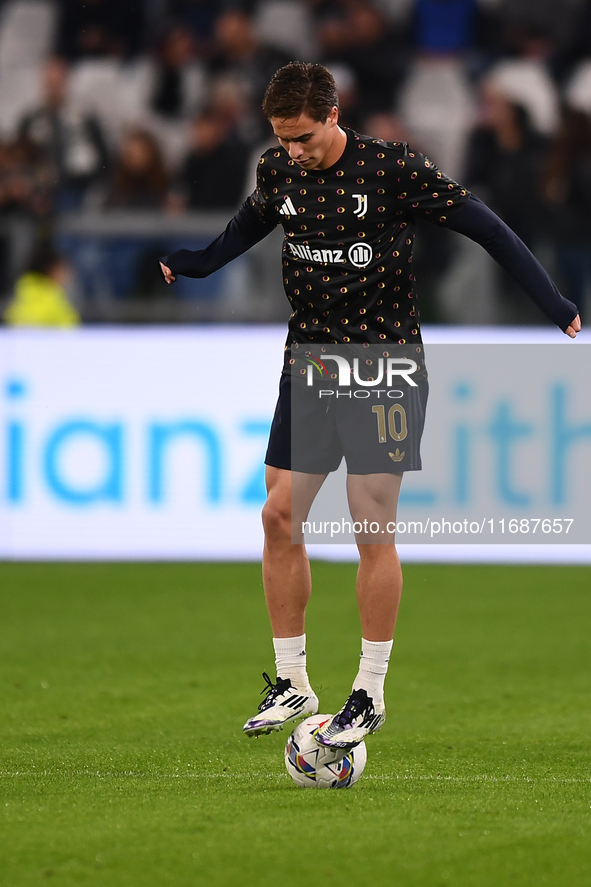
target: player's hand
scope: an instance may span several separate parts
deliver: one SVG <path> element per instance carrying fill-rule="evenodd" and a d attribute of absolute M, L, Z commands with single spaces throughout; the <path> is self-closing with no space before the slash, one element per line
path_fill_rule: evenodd
<path fill-rule="evenodd" d="M 566 327 L 565 334 L 572 338 L 575 338 L 577 333 L 581 330 L 581 322 L 580 317 L 578 314 L 567 328 Z"/>
<path fill-rule="evenodd" d="M 166 283 L 169 284 L 173 283 L 176 279 L 173 275 L 170 268 L 166 266 L 160 261 L 160 266 L 165 279 Z"/>

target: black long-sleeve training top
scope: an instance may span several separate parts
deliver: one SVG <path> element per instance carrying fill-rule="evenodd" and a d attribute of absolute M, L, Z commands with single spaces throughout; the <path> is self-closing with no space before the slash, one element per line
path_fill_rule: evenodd
<path fill-rule="evenodd" d="M 269 149 L 261 158 L 257 173 L 257 186 L 219 237 L 203 250 L 181 250 L 161 259 L 173 273 L 196 278 L 206 277 L 255 245 L 281 223 L 285 234 L 282 255 L 284 289 L 293 309 L 289 324 L 288 345 L 312 343 L 387 343 L 412 344 L 421 342 L 418 304 L 412 262 L 415 219 L 420 216 L 464 235 L 480 244 L 516 281 L 551 321 L 565 331 L 579 312 L 576 306 L 563 297 L 532 253 L 510 228 L 480 200 L 439 171 L 428 159 L 401 142 L 386 142 L 348 131 L 345 152 L 331 168 L 320 170 L 303 171 L 281 146 Z"/>

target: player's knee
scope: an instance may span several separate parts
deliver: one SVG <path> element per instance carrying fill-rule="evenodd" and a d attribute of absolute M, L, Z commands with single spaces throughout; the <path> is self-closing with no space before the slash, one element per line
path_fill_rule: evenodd
<path fill-rule="evenodd" d="M 358 548 L 360 559 L 368 563 L 394 563 L 398 562 L 398 556 L 395 545 L 393 541 L 388 540 L 380 543 L 365 543 L 359 544 Z"/>
<path fill-rule="evenodd" d="M 262 518 L 264 530 L 267 536 L 291 536 L 291 513 L 290 502 L 286 502 L 270 497 L 266 502 L 262 511 Z"/>

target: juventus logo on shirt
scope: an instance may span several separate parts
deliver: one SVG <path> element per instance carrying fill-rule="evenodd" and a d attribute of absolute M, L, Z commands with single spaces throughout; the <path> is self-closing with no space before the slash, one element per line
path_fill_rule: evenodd
<path fill-rule="evenodd" d="M 285 216 L 296 215 L 297 211 L 293 204 L 292 199 L 289 196 L 285 197 L 283 206 L 280 208 L 279 213 L 285 215 Z"/>
<path fill-rule="evenodd" d="M 354 211 L 354 213 L 359 219 L 365 216 L 367 212 L 368 199 L 366 194 L 352 194 L 353 198 L 358 200 L 358 205 Z"/>

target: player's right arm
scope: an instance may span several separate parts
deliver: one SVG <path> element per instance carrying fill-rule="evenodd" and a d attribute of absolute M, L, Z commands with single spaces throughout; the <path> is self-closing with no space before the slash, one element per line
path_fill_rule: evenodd
<path fill-rule="evenodd" d="M 160 262 L 161 268 L 167 283 L 172 283 L 178 274 L 193 278 L 204 278 L 218 270 L 232 260 L 245 252 L 266 237 L 277 225 L 275 214 L 270 206 L 263 179 L 260 170 L 257 174 L 257 188 L 246 200 L 228 224 L 224 232 L 203 250 L 194 250 L 182 249 L 162 258 Z"/>
<path fill-rule="evenodd" d="M 205 278 L 258 243 L 274 229 L 275 225 L 258 218 L 247 200 L 229 223 L 224 232 L 203 250 L 195 250 L 181 249 L 161 259 L 160 264 L 167 283 L 173 282 L 178 274 L 193 278 Z"/>

